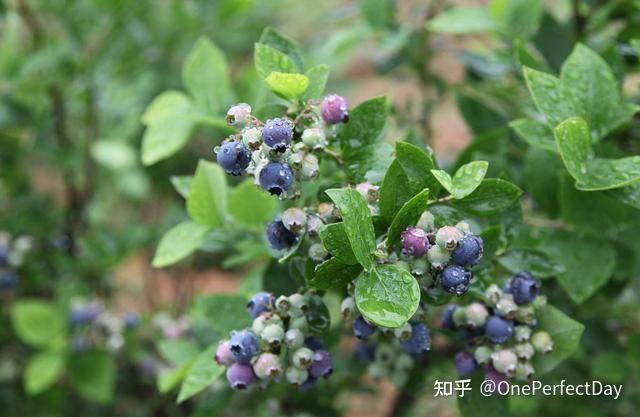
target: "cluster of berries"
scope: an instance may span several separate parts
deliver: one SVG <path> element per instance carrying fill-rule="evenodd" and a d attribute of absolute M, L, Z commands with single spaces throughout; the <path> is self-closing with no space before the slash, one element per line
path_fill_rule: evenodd
<path fill-rule="evenodd" d="M 480 367 L 484 367 L 486 379 L 490 379 L 497 383 L 512 377 L 522 381 L 530 381 L 534 374 L 534 369 L 530 362 L 535 353 L 547 353 L 553 350 L 553 342 L 548 332 L 536 330 L 536 309 L 543 307 L 546 303 L 546 298 L 540 295 L 540 282 L 527 272 L 519 272 L 502 289 L 493 284 L 486 289 L 483 302 L 475 302 L 466 306 L 450 305 L 445 308 L 442 319 L 444 328 L 461 331 L 467 342 L 468 349 L 457 353 L 455 357 L 455 364 L 459 374 L 466 377 L 472 374 Z"/>
<path fill-rule="evenodd" d="M 125 345 L 124 331 L 136 328 L 140 322 L 139 316 L 135 313 L 130 312 L 120 315 L 107 310 L 99 300 L 73 300 L 68 315 L 69 324 L 72 330 L 70 345 L 70 350 L 74 352 L 83 352 L 89 349 L 97 347 L 103 347 L 110 351 L 118 351 Z"/>
<path fill-rule="evenodd" d="M 289 383 L 304 389 L 312 387 L 319 378 L 327 378 L 332 372 L 332 357 L 317 337 L 311 336 L 313 329 L 309 322 L 310 306 L 312 297 L 320 298 L 316 294 L 308 293 L 276 297 L 266 292 L 259 292 L 253 296 L 247 305 L 247 310 L 254 319 L 251 328 L 232 332 L 229 340 L 220 341 L 214 360 L 219 364 L 228 367 L 226 375 L 230 386 L 235 389 L 245 389 L 253 384 L 265 385 L 272 380 L 278 380 L 283 376 Z"/>
<path fill-rule="evenodd" d="M 19 236 L 13 239 L 10 233 L 4 231 L 0 231 L 0 292 L 10 290 L 16 285 L 18 278 L 17 269 L 23 264 L 25 255 L 32 249 L 32 239 L 27 236 Z"/>
<path fill-rule="evenodd" d="M 159 312 L 153 317 L 152 321 L 155 327 L 160 330 L 161 334 L 165 339 L 174 340 L 190 334 L 192 327 L 192 322 L 189 316 L 183 315 L 176 317 L 172 317 L 168 312 Z"/>
<path fill-rule="evenodd" d="M 344 319 L 351 322 L 353 334 L 359 339 L 353 354 L 362 362 L 368 364 L 368 374 L 377 379 L 387 378 L 399 386 L 405 385 L 408 375 L 416 360 L 420 359 L 431 348 L 431 334 L 426 324 L 426 305 L 421 304 L 417 311 L 411 319 L 401 327 L 391 329 L 375 325 L 367 321 L 359 312 L 353 298 L 349 296 L 342 301 L 341 309 Z"/>
<path fill-rule="evenodd" d="M 467 222 L 460 222 L 453 226 L 444 226 L 440 228 L 435 228 L 433 215 L 426 210 L 421 217 L 416 227 L 410 227 L 401 233 L 402 248 L 398 262 L 419 279 L 421 286 L 424 291 L 438 286 L 447 293 L 459 296 L 467 292 L 474 274 L 468 269 L 479 263 L 483 255 L 484 244 L 482 238 L 472 233 Z"/>
<path fill-rule="evenodd" d="M 280 198 L 295 198 L 298 194 L 295 184 L 296 180 L 314 179 L 319 174 L 319 162 L 317 154 L 324 152 L 329 143 L 329 138 L 337 132 L 330 126 L 348 121 L 348 112 L 346 100 L 339 95 L 329 95 L 318 105 L 310 101 L 294 120 L 285 116 L 271 119 L 263 123 L 251 114 L 251 106 L 245 103 L 234 105 L 228 111 L 226 119 L 229 125 L 242 129 L 238 134 L 230 135 L 216 150 L 218 164 L 230 175 L 240 175 L 244 173 L 254 176 L 257 185 Z"/>
<path fill-rule="evenodd" d="M 293 207 L 284 211 L 281 216 L 268 223 L 265 234 L 269 247 L 275 251 L 284 251 L 293 247 L 303 239 L 306 234 L 310 239 L 310 243 L 308 247 L 308 255 L 314 262 L 320 262 L 326 259 L 330 255 L 318 237 L 319 230 L 328 222 L 332 221 L 329 217 L 313 212 L 307 213 L 307 210 L 301 208 Z M 321 210 L 328 207 L 330 212 L 332 205 L 323 203 L 320 208 Z"/>

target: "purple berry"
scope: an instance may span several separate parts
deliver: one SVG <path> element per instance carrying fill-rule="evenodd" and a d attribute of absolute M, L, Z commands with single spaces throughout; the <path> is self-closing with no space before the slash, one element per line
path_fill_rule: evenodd
<path fill-rule="evenodd" d="M 312 365 L 308 369 L 310 376 L 314 378 L 326 378 L 332 373 L 333 369 L 333 364 L 332 359 L 330 353 L 325 350 L 319 350 L 315 352 Z"/>
<path fill-rule="evenodd" d="M 526 304 L 534 300 L 540 291 L 540 285 L 539 281 L 535 279 L 531 273 L 527 272 L 520 272 L 512 278 L 508 286 L 508 290 L 513 296 L 515 303 L 519 305 Z"/>
<path fill-rule="evenodd" d="M 514 326 L 512 322 L 504 319 L 498 316 L 490 316 L 486 323 L 485 330 L 485 334 L 491 343 L 496 344 L 502 344 L 506 342 L 512 335 L 514 331 Z"/>
<path fill-rule="evenodd" d="M 266 232 L 267 241 L 272 249 L 279 250 L 287 249 L 293 246 L 298 240 L 298 236 L 288 230 L 280 219 L 275 219 L 267 225 Z"/>
<path fill-rule="evenodd" d="M 430 349 L 431 343 L 430 334 L 429 330 L 424 323 L 416 323 L 412 325 L 412 329 L 411 336 L 408 340 L 404 341 L 400 341 L 400 345 L 403 350 L 408 353 L 413 354 L 421 354 L 426 352 Z"/>
<path fill-rule="evenodd" d="M 461 377 L 466 377 L 471 375 L 475 370 L 477 365 L 473 355 L 468 352 L 463 351 L 457 353 L 454 358 L 455 365 L 458 373 Z"/>
<path fill-rule="evenodd" d="M 230 341 L 222 341 L 218 346 L 214 359 L 218 365 L 229 366 L 235 362 L 234 357 L 230 349 Z"/>
<path fill-rule="evenodd" d="M 265 143 L 270 147 L 279 152 L 284 152 L 289 144 L 290 144 L 293 137 L 293 123 L 286 119 L 276 118 L 267 121 L 263 127 L 262 136 Z"/>
<path fill-rule="evenodd" d="M 441 284 L 444 290 L 455 295 L 462 295 L 468 290 L 472 276 L 473 276 L 471 272 L 458 265 L 449 265 L 442 271 L 441 278 Z"/>
<path fill-rule="evenodd" d="M 476 265 L 482 257 L 483 253 L 483 240 L 478 236 L 471 234 L 467 234 L 458 242 L 458 246 L 453 250 L 451 258 L 455 264 L 463 266 L 468 265 Z"/>
<path fill-rule="evenodd" d="M 251 160 L 251 153 L 242 142 L 234 141 L 230 141 L 222 144 L 217 153 L 217 162 L 228 174 L 235 175 L 239 175 L 248 167 Z"/>
<path fill-rule="evenodd" d="M 320 350 L 324 350 L 324 344 L 322 340 L 318 337 L 316 336 L 312 336 L 305 339 L 305 346 L 315 352 Z"/>
<path fill-rule="evenodd" d="M 314 387 L 317 382 L 317 378 L 313 377 L 310 374 L 309 376 L 304 383 L 298 387 L 298 391 L 304 392 L 308 391 Z"/>
<path fill-rule="evenodd" d="M 321 104 L 321 115 L 324 121 L 328 124 L 334 124 L 346 122 L 348 121 L 348 108 L 346 99 L 341 96 L 334 94 L 332 94 L 325 97 Z"/>
<path fill-rule="evenodd" d="M 356 337 L 360 339 L 365 339 L 371 336 L 376 330 L 376 326 L 369 323 L 362 317 L 359 317 L 353 321 L 353 332 Z"/>
<path fill-rule="evenodd" d="M 429 242 L 426 233 L 423 229 L 413 227 L 407 229 L 401 233 L 401 239 L 403 246 L 403 253 L 408 256 L 421 257 L 425 255 L 429 247 Z"/>
<path fill-rule="evenodd" d="M 496 392 L 500 388 L 500 384 L 508 381 L 508 377 L 505 375 L 496 371 L 496 370 L 491 367 L 485 372 L 485 380 L 493 381 L 493 384 L 488 384 L 488 388 L 489 388 L 486 392 L 491 394 Z"/>
<path fill-rule="evenodd" d="M 233 363 L 227 370 L 226 376 L 231 388 L 240 390 L 245 389 L 254 382 L 256 378 L 251 365 L 239 363 Z"/>
<path fill-rule="evenodd" d="M 274 195 L 279 195 L 288 190 L 293 185 L 293 173 L 289 165 L 277 162 L 270 162 L 260 170 L 259 179 L 260 186 Z"/>
<path fill-rule="evenodd" d="M 272 310 L 275 302 L 275 297 L 271 294 L 267 292 L 258 292 L 253 296 L 247 304 L 246 308 L 250 315 L 254 318 L 258 317 L 261 314 Z"/>
<path fill-rule="evenodd" d="M 259 341 L 255 334 L 246 330 L 242 330 L 232 334 L 230 341 L 230 346 L 229 348 L 235 361 L 239 363 L 249 363 L 252 358 L 258 354 L 259 350 Z"/>
<path fill-rule="evenodd" d="M 442 327 L 451 330 L 455 330 L 456 326 L 453 320 L 453 314 L 455 310 L 459 307 L 457 304 L 451 304 L 447 306 L 446 306 L 442 313 Z"/>

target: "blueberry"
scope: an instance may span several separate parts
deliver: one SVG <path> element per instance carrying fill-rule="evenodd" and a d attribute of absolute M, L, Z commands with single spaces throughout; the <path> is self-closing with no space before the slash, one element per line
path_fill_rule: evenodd
<path fill-rule="evenodd" d="M 132 329 L 137 327 L 140 323 L 140 317 L 137 313 L 133 312 L 129 312 L 125 314 L 123 318 L 123 322 L 124 326 L 128 329 Z"/>
<path fill-rule="evenodd" d="M 247 147 L 242 142 L 234 141 L 230 141 L 222 144 L 217 153 L 217 162 L 228 174 L 235 175 L 239 175 L 248 167 L 251 160 L 251 153 Z"/>
<path fill-rule="evenodd" d="M 468 290 L 472 276 L 473 276 L 471 272 L 458 265 L 450 265 L 445 267 L 441 274 L 441 284 L 444 290 L 451 294 L 460 295 L 464 294 Z"/>
<path fill-rule="evenodd" d="M 328 124 L 335 124 L 349 121 L 348 120 L 348 106 L 345 98 L 336 94 L 332 94 L 325 97 L 321 104 L 321 115 L 324 121 Z"/>
<path fill-rule="evenodd" d="M 461 377 L 466 377 L 471 375 L 476 370 L 477 364 L 472 354 L 468 352 L 463 351 L 457 353 L 454 358 L 455 366 L 458 373 Z"/>
<path fill-rule="evenodd" d="M 411 336 L 408 340 L 399 342 L 402 349 L 406 352 L 412 354 L 420 354 L 425 352 L 429 350 L 431 345 L 430 334 L 429 330 L 424 323 L 416 323 L 412 325 L 412 329 Z"/>
<path fill-rule="evenodd" d="M 454 311 L 459 307 L 457 304 L 452 304 L 447 306 L 446 306 L 442 313 L 442 327 L 451 330 L 455 330 L 456 328 L 453 318 Z"/>
<path fill-rule="evenodd" d="M 540 285 L 539 281 L 535 279 L 531 273 L 527 272 L 520 272 L 512 278 L 508 286 L 508 290 L 513 296 L 515 303 L 519 305 L 526 304 L 534 300 L 540 291 Z"/>
<path fill-rule="evenodd" d="M 253 367 L 255 375 L 260 379 L 270 379 L 274 378 L 278 376 L 282 373 L 282 366 L 280 360 L 278 356 L 272 353 L 262 353 L 258 358 L 254 364 Z"/>
<path fill-rule="evenodd" d="M 376 326 L 369 323 L 362 317 L 359 317 L 353 321 L 353 332 L 356 337 L 360 339 L 365 339 L 371 336 L 376 330 Z"/>
<path fill-rule="evenodd" d="M 512 335 L 514 331 L 514 326 L 512 322 L 504 319 L 498 316 L 490 316 L 486 323 L 485 330 L 485 334 L 491 343 L 497 344 L 501 344 L 506 342 Z"/>
<path fill-rule="evenodd" d="M 96 303 L 91 303 L 84 306 L 72 308 L 69 314 L 69 321 L 70 325 L 75 326 L 85 325 L 90 323 L 97 319 L 100 314 L 102 313 L 102 309 L 100 305 Z"/>
<path fill-rule="evenodd" d="M 501 383 L 509 381 L 508 380 L 507 376 L 495 370 L 491 368 L 485 373 L 485 380 L 492 381 L 494 384 L 486 384 L 487 389 L 486 392 L 492 394 L 496 392 L 501 387 Z"/>
<path fill-rule="evenodd" d="M 0 246 L 0 267 L 5 267 L 8 265 L 10 252 L 8 248 L 4 246 Z"/>
<path fill-rule="evenodd" d="M 455 264 L 463 266 L 466 265 L 476 265 L 482 257 L 483 253 L 483 240 L 478 236 L 471 234 L 467 234 L 458 242 L 458 246 L 452 251 L 452 259 Z"/>
<path fill-rule="evenodd" d="M 235 362 L 234 357 L 230 349 L 230 341 L 222 341 L 218 346 L 214 359 L 219 365 L 228 366 L 232 365 Z"/>
<path fill-rule="evenodd" d="M 270 162 L 260 170 L 259 179 L 260 186 L 274 195 L 279 195 L 288 190 L 293 185 L 293 173 L 289 165 L 277 162 Z"/>
<path fill-rule="evenodd" d="M 369 363 L 373 361 L 375 357 L 375 353 L 376 347 L 375 345 L 369 345 L 363 342 L 358 342 L 355 348 L 353 353 L 357 360 L 358 360 L 362 363 Z"/>
<path fill-rule="evenodd" d="M 229 348 L 236 362 L 241 363 L 249 363 L 252 358 L 258 354 L 259 348 L 259 341 L 255 334 L 246 330 L 242 330 L 232 334 L 230 341 L 230 346 Z"/>
<path fill-rule="evenodd" d="M 264 312 L 270 311 L 273 309 L 274 301 L 275 299 L 273 295 L 267 292 L 258 292 L 253 296 L 247 304 L 246 308 L 249 313 L 254 319 Z"/>
<path fill-rule="evenodd" d="M 18 280 L 17 275 L 14 270 L 7 270 L 5 271 L 0 273 L 0 290 L 7 290 L 13 288 Z"/>
<path fill-rule="evenodd" d="M 316 378 L 326 378 L 332 373 L 333 369 L 333 364 L 332 359 L 330 353 L 325 350 L 319 350 L 314 353 L 313 362 L 309 368 L 309 373 L 311 377 Z"/>
<path fill-rule="evenodd" d="M 264 143 L 278 152 L 284 152 L 289 144 L 290 144 L 293 137 L 293 123 L 286 119 L 276 118 L 267 121 L 263 127 L 262 136 Z"/>
<path fill-rule="evenodd" d="M 254 382 L 256 378 L 253 369 L 251 365 L 240 363 L 233 363 L 227 370 L 226 376 L 231 388 L 236 389 L 245 389 Z"/>
<path fill-rule="evenodd" d="M 268 224 L 266 230 L 266 237 L 271 248 L 277 250 L 283 250 L 291 247 L 298 241 L 298 236 L 288 230 L 280 219 L 276 219 Z"/>
<path fill-rule="evenodd" d="M 305 346 L 315 352 L 315 351 L 324 350 L 324 344 L 322 340 L 318 337 L 316 336 L 312 336 L 305 339 Z"/>
<path fill-rule="evenodd" d="M 408 256 L 420 257 L 425 255 L 429 247 L 429 243 L 427 238 L 426 233 L 423 229 L 413 227 L 407 229 L 401 233 L 401 239 L 403 246 L 403 253 Z"/>

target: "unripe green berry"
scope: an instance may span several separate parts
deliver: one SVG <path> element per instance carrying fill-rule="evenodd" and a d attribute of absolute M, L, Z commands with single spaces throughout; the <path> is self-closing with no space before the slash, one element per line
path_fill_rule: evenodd
<path fill-rule="evenodd" d="M 485 291 L 484 295 L 486 303 L 491 306 L 495 306 L 503 296 L 502 290 L 495 284 L 491 284 Z"/>
<path fill-rule="evenodd" d="M 292 366 L 286 369 L 285 375 L 287 382 L 294 385 L 299 386 L 303 384 L 308 378 L 308 371 L 295 366 Z"/>
<path fill-rule="evenodd" d="M 538 295 L 534 300 L 532 303 L 532 305 L 535 309 L 539 309 L 545 307 L 547 304 L 547 297 L 543 295 Z"/>
<path fill-rule="evenodd" d="M 310 237 L 317 237 L 319 232 L 320 228 L 324 226 L 324 223 L 320 217 L 314 215 L 307 217 L 307 232 Z"/>
<path fill-rule="evenodd" d="M 434 215 L 430 212 L 428 211 L 424 211 L 426 212 L 423 212 L 420 218 L 417 223 L 416 227 L 418 227 L 426 231 L 427 232 L 434 230 L 435 226 L 435 219 Z"/>
<path fill-rule="evenodd" d="M 462 232 L 465 234 L 468 234 L 472 232 L 468 223 L 464 221 L 460 221 L 454 226 L 457 228 Z"/>
<path fill-rule="evenodd" d="M 501 373 L 505 374 L 509 376 L 513 376 L 516 370 L 517 365 L 518 361 L 516 354 L 512 350 L 508 349 L 503 349 L 493 353 L 491 357 L 492 363 L 495 370 Z"/>
<path fill-rule="evenodd" d="M 341 312 L 344 318 L 348 320 L 352 318 L 356 312 L 356 307 L 354 299 L 351 297 L 347 297 L 342 301 L 341 306 Z"/>
<path fill-rule="evenodd" d="M 397 369 L 408 371 L 414 366 L 415 361 L 414 360 L 409 354 L 403 353 L 397 354 L 396 352 L 395 367 Z"/>
<path fill-rule="evenodd" d="M 300 172 L 302 179 L 308 180 L 315 179 L 319 174 L 319 163 L 318 158 L 312 154 L 308 154 L 304 156 L 302 162 Z"/>
<path fill-rule="evenodd" d="M 483 364 L 487 364 L 491 360 L 491 356 L 493 352 L 492 349 L 486 346 L 479 346 L 474 352 L 474 357 L 477 363 L 483 365 Z"/>
<path fill-rule="evenodd" d="M 535 372 L 533 366 L 529 363 L 518 363 L 515 374 L 515 378 L 520 381 L 526 382 L 530 382 L 533 378 Z"/>
<path fill-rule="evenodd" d="M 292 358 L 293 363 L 296 367 L 305 369 L 309 367 L 313 363 L 314 353 L 311 349 L 305 347 L 301 347 L 294 352 Z"/>
<path fill-rule="evenodd" d="M 281 218 L 282 222 L 286 228 L 290 231 L 294 233 L 298 233 L 303 229 L 306 224 L 306 215 L 302 209 L 295 207 L 291 207 L 283 212 Z"/>
<path fill-rule="evenodd" d="M 515 327 L 515 340 L 519 342 L 524 342 L 529 341 L 532 331 L 530 327 L 524 325 L 520 325 Z"/>
<path fill-rule="evenodd" d="M 410 339 L 412 334 L 412 328 L 411 324 L 407 323 L 404 324 L 404 325 L 398 328 L 394 329 L 394 334 L 398 339 L 402 341 L 406 341 Z"/>
<path fill-rule="evenodd" d="M 458 241 L 463 237 L 464 233 L 454 226 L 444 226 L 437 231 L 436 236 L 436 245 L 442 248 L 451 251 L 457 247 Z"/>
<path fill-rule="evenodd" d="M 304 130 L 301 136 L 302 142 L 310 148 L 316 150 L 322 149 L 327 146 L 327 142 L 325 133 L 323 129 L 319 127 L 311 127 Z"/>
<path fill-rule="evenodd" d="M 396 351 L 390 345 L 382 344 L 378 346 L 375 352 L 375 360 L 382 363 L 389 364 L 395 359 L 396 355 Z"/>
<path fill-rule="evenodd" d="M 532 335 L 531 339 L 531 343 L 536 351 L 543 353 L 550 353 L 553 349 L 553 341 L 551 338 L 550 334 L 545 331 L 538 331 Z"/>
<path fill-rule="evenodd" d="M 377 380 L 385 379 L 390 374 L 389 369 L 387 365 L 376 361 L 368 365 L 367 370 L 368 374 L 373 378 Z"/>
<path fill-rule="evenodd" d="M 278 297 L 275 303 L 276 309 L 280 310 L 282 312 L 286 312 L 290 309 L 291 305 L 291 304 L 287 296 L 281 295 L 283 296 Z"/>
<path fill-rule="evenodd" d="M 284 330 L 281 325 L 274 324 L 270 324 L 265 327 L 260 334 L 262 339 L 271 346 L 278 346 L 282 341 L 284 337 Z"/>
<path fill-rule="evenodd" d="M 262 142 L 261 133 L 261 129 L 256 127 L 251 127 L 243 130 L 241 134 L 242 136 L 242 141 L 245 145 L 245 146 L 251 150 L 258 150 Z"/>
<path fill-rule="evenodd" d="M 422 258 L 417 258 L 419 259 L 415 259 L 410 262 L 411 270 L 410 272 L 415 276 L 420 277 L 426 275 L 429 269 L 428 264 L 426 260 Z"/>
<path fill-rule="evenodd" d="M 294 350 L 300 348 L 304 345 L 304 334 L 298 329 L 290 329 L 285 332 L 284 341 L 285 345 L 290 349 Z"/>
<path fill-rule="evenodd" d="M 515 316 L 518 309 L 518 305 L 514 302 L 513 297 L 509 294 L 504 294 L 497 303 L 495 307 L 496 312 L 500 315 L 508 319 L 513 319 Z"/>
<path fill-rule="evenodd" d="M 453 313 L 452 318 L 454 323 L 456 327 L 461 327 L 465 325 L 467 320 L 465 308 L 456 308 Z"/>
<path fill-rule="evenodd" d="M 447 250 L 440 247 L 441 246 L 434 245 L 429 248 L 427 252 L 427 259 L 432 266 L 436 271 L 442 270 L 446 264 L 450 261 L 451 253 Z"/>
<path fill-rule="evenodd" d="M 533 324 L 535 321 L 535 308 L 531 305 L 526 305 L 524 306 L 519 306 L 515 316 L 518 321 L 525 324 Z"/>
<path fill-rule="evenodd" d="M 305 316 L 299 316 L 297 317 L 293 317 L 291 320 L 289 325 L 290 329 L 297 329 L 301 331 L 303 333 L 307 333 L 309 328 L 308 323 Z"/>
<path fill-rule="evenodd" d="M 466 324 L 474 328 L 482 327 L 485 323 L 489 314 L 486 308 L 483 304 L 475 302 L 468 305 L 465 309 L 466 320 Z"/>
<path fill-rule="evenodd" d="M 518 358 L 526 360 L 528 360 L 532 358 L 534 354 L 534 349 L 531 343 L 520 343 L 515 345 L 514 350 Z"/>
<path fill-rule="evenodd" d="M 290 294 L 289 299 L 293 309 L 295 309 L 303 313 L 307 313 L 309 308 L 308 301 L 308 297 L 305 295 L 297 293 L 295 293 L 291 295 Z"/>
<path fill-rule="evenodd" d="M 310 246 L 310 247 L 308 252 L 309 256 L 313 261 L 317 262 L 321 262 L 328 257 L 329 253 L 326 249 L 322 243 L 315 243 Z"/>

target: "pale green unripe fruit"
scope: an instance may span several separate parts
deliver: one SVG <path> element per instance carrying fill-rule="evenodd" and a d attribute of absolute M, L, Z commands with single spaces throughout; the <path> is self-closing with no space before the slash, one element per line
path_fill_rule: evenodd
<path fill-rule="evenodd" d="M 280 310 L 281 312 L 285 312 L 289 310 L 291 306 L 291 304 L 287 296 L 281 295 L 283 296 L 278 297 L 275 303 L 276 309 Z"/>
<path fill-rule="evenodd" d="M 457 246 L 458 242 L 464 235 L 462 231 L 454 226 L 444 226 L 437 231 L 436 236 L 436 245 L 442 248 L 450 251 L 454 250 Z"/>
<path fill-rule="evenodd" d="M 356 307 L 354 299 L 351 297 L 347 297 L 342 301 L 341 306 L 341 312 L 344 318 L 347 319 L 351 319 L 356 311 Z"/>
<path fill-rule="evenodd" d="M 520 343 L 516 345 L 515 344 L 514 350 L 518 358 L 528 360 L 532 358 L 534 354 L 534 349 L 531 343 Z"/>
<path fill-rule="evenodd" d="M 316 262 L 320 262 L 327 258 L 329 254 L 329 253 L 326 249 L 322 243 L 315 243 L 310 246 L 310 247 L 308 252 L 309 256 L 312 260 Z"/>
<path fill-rule="evenodd" d="M 531 343 L 536 351 L 543 353 L 548 353 L 552 351 L 554 345 L 552 340 L 550 334 L 544 331 L 540 331 L 533 334 L 531 338 Z"/>
<path fill-rule="evenodd" d="M 378 380 L 387 378 L 390 373 L 387 365 L 383 363 L 378 362 L 374 362 L 369 364 L 367 368 L 367 373 L 373 378 Z"/>
<path fill-rule="evenodd" d="M 516 355 L 512 350 L 507 349 L 503 349 L 493 353 L 491 357 L 493 366 L 498 372 L 503 373 L 510 376 L 513 376 L 516 370 L 518 359 Z"/>
<path fill-rule="evenodd" d="M 428 232 L 434 230 L 435 226 L 435 219 L 434 215 L 430 212 L 426 211 L 422 213 L 422 214 L 416 225 L 416 227 L 418 227 Z"/>
<path fill-rule="evenodd" d="M 457 228 L 462 232 L 465 234 L 468 234 L 472 232 L 468 223 L 464 221 L 460 221 L 454 226 Z"/>
<path fill-rule="evenodd" d="M 308 323 L 305 317 L 303 316 L 297 316 L 299 317 L 292 318 L 289 325 L 290 329 L 297 329 L 304 333 L 308 332 L 309 326 L 308 328 Z"/>
<path fill-rule="evenodd" d="M 291 207 L 283 212 L 281 218 L 283 225 L 290 231 L 294 233 L 298 233 L 303 229 L 306 224 L 306 216 L 305 212 L 301 209 L 296 207 Z"/>
<path fill-rule="evenodd" d="M 418 258 L 420 259 L 415 259 L 410 262 L 410 264 L 411 268 L 410 273 L 414 275 L 414 276 L 421 277 L 427 274 L 429 267 L 427 261 L 424 259 Z"/>
<path fill-rule="evenodd" d="M 449 261 L 451 257 L 451 254 L 448 250 L 436 245 L 429 247 L 427 254 L 427 259 L 434 269 L 438 270 L 442 270 Z"/>
<path fill-rule="evenodd" d="M 503 295 L 502 291 L 496 284 L 492 284 L 486 289 L 484 294 L 486 303 L 491 306 L 494 306 L 499 302 Z"/>
<path fill-rule="evenodd" d="M 287 382 L 294 385 L 299 386 L 303 384 L 307 380 L 309 375 L 307 370 L 294 366 L 292 366 L 286 369 L 285 375 Z"/>
<path fill-rule="evenodd" d="M 518 311 L 518 306 L 513 299 L 512 294 L 504 294 L 500 299 L 495 306 L 496 311 L 499 315 L 504 317 L 508 319 L 513 319 Z"/>
<path fill-rule="evenodd" d="M 528 326 L 520 325 L 515 327 L 515 340 L 519 342 L 524 342 L 529 341 L 532 331 L 530 327 Z"/>
<path fill-rule="evenodd" d="M 317 150 L 323 149 L 327 144 L 326 136 L 324 130 L 319 127 L 311 127 L 304 130 L 301 136 L 302 142 L 307 146 L 312 149 Z"/>
<path fill-rule="evenodd" d="M 313 362 L 314 352 L 310 349 L 305 347 L 301 347 L 294 352 L 292 357 L 292 361 L 295 366 L 299 368 L 303 368 L 305 369 L 309 367 Z"/>
<path fill-rule="evenodd" d="M 456 327 L 461 327 L 465 325 L 467 321 L 465 308 L 456 308 L 453 313 L 452 318 L 454 323 Z"/>
<path fill-rule="evenodd" d="M 277 355 L 270 353 L 262 353 L 255 362 L 253 366 L 254 372 L 259 379 L 271 379 L 276 377 L 281 374 L 282 370 L 282 366 L 279 359 Z"/>
<path fill-rule="evenodd" d="M 411 338 L 412 332 L 412 327 L 409 323 L 405 323 L 404 325 L 398 328 L 394 329 L 394 334 L 399 340 L 404 341 L 408 340 Z"/>
<path fill-rule="evenodd" d="M 314 215 L 307 217 L 307 232 L 310 237 L 317 237 L 319 232 L 320 228 L 324 226 L 324 223 L 320 217 Z"/>
<path fill-rule="evenodd" d="M 524 306 L 520 306 L 517 311 L 515 317 L 519 322 L 527 324 L 531 324 L 535 322 L 535 308 L 531 305 Z"/>
<path fill-rule="evenodd" d="M 260 334 L 262 339 L 267 343 L 272 346 L 277 346 L 281 343 L 284 338 L 284 330 L 281 325 L 274 324 L 270 324 L 265 327 Z"/>
<path fill-rule="evenodd" d="M 298 329 L 290 329 L 286 331 L 284 338 L 284 342 L 286 346 L 293 350 L 297 349 L 302 347 L 304 343 L 304 334 Z"/>
<path fill-rule="evenodd" d="M 487 364 L 491 360 L 491 356 L 493 352 L 492 349 L 486 346 L 479 346 L 474 352 L 474 357 L 477 363 L 480 364 Z"/>
<path fill-rule="evenodd" d="M 520 381 L 527 382 L 532 381 L 535 371 L 533 367 L 530 363 L 519 363 L 516 368 L 515 374 L 515 378 Z"/>
<path fill-rule="evenodd" d="M 309 180 L 316 178 L 319 174 L 319 163 L 318 158 L 312 154 L 308 154 L 304 156 L 302 162 L 300 172 L 302 179 Z"/>
<path fill-rule="evenodd" d="M 293 309 L 299 310 L 300 312 L 305 313 L 308 311 L 308 297 L 305 295 L 297 293 L 296 293 L 289 296 L 289 299 Z"/>
<path fill-rule="evenodd" d="M 465 309 L 466 321 L 468 325 L 475 328 L 482 327 L 485 323 L 488 317 L 488 312 L 486 308 L 483 304 L 475 302 L 468 305 Z"/>

